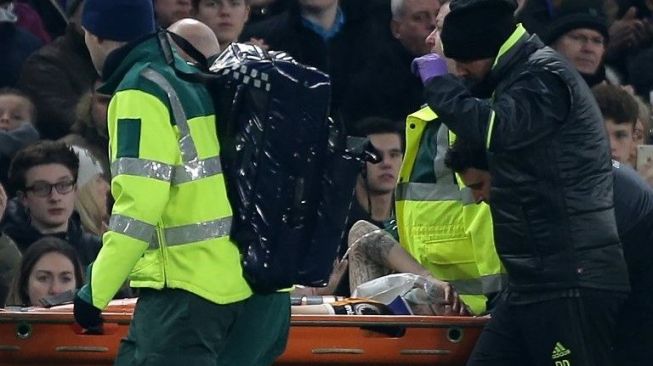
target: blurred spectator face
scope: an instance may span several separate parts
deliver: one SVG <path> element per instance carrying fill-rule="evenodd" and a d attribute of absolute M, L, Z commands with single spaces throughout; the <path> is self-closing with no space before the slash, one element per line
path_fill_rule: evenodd
<path fill-rule="evenodd" d="M 26 185 L 21 196 L 23 205 L 29 210 L 32 226 L 44 234 L 67 231 L 68 221 L 72 214 L 76 197 L 76 185 L 71 171 L 65 166 L 61 164 L 45 164 L 35 166 L 27 170 L 25 174 L 25 181 Z"/>
<path fill-rule="evenodd" d="M 425 39 L 436 27 L 436 19 L 440 6 L 438 0 L 404 0 L 403 4 L 403 8 L 399 15 L 394 18 L 391 22 L 391 28 L 394 37 L 399 40 L 408 51 L 415 56 L 420 56 L 429 52 L 430 47 L 425 43 Z"/>
<path fill-rule="evenodd" d="M 74 266 L 70 259 L 62 254 L 57 252 L 50 252 L 43 255 L 35 264 L 29 276 L 27 291 L 31 306 L 42 306 L 39 300 L 45 297 L 57 295 L 66 291 L 75 290 L 77 280 L 75 276 Z"/>
<path fill-rule="evenodd" d="M 448 1 L 442 5 L 439 10 L 436 19 L 436 26 L 434 30 L 427 36 L 426 40 L 426 44 L 429 48 L 431 53 L 435 53 L 446 58 L 448 70 L 452 71 L 455 70 L 455 65 L 454 61 L 444 56 L 440 35 L 445 17 L 449 14 L 450 10 L 450 2 Z"/>
<path fill-rule="evenodd" d="M 630 165 L 636 166 L 637 156 L 637 145 L 645 144 L 645 140 L 644 136 L 645 136 L 644 126 L 641 119 L 638 119 L 635 125 L 633 132 L 633 143 L 631 147 L 629 158 Z"/>
<path fill-rule="evenodd" d="M 104 94 L 99 93 L 96 89 L 100 86 L 100 82 L 96 81 L 92 90 L 91 111 L 92 117 L 95 124 L 99 131 L 102 131 L 106 136 L 107 122 L 107 115 L 108 105 L 112 96 Z"/>
<path fill-rule="evenodd" d="M 229 44 L 237 41 L 249 16 L 250 7 L 246 4 L 244 0 L 200 0 L 196 12 L 196 18 L 210 27 L 217 37 L 221 47 L 225 47 Z"/>
<path fill-rule="evenodd" d="M 617 124 L 611 119 L 606 119 L 605 124 L 610 140 L 612 158 L 622 163 L 628 163 L 629 156 L 634 143 L 633 138 L 633 125 L 630 123 L 623 123 Z"/>
<path fill-rule="evenodd" d="M 0 131 L 11 131 L 26 123 L 31 123 L 33 119 L 33 105 L 30 100 L 22 96 L 11 94 L 0 95 Z"/>
<path fill-rule="evenodd" d="M 477 204 L 483 202 L 488 203 L 490 198 L 491 177 L 488 171 L 475 168 L 469 168 L 460 174 L 461 180 L 466 187 L 470 188 L 475 201 Z"/>
<path fill-rule="evenodd" d="M 384 194 L 391 193 L 395 189 L 398 179 L 399 170 L 401 166 L 403 156 L 401 148 L 401 143 L 400 136 L 395 133 L 380 133 L 376 134 L 371 134 L 368 136 L 372 144 L 382 156 L 382 161 L 376 164 L 367 163 L 367 183 L 369 192 L 375 194 Z"/>
<path fill-rule="evenodd" d="M 101 46 L 98 38 L 90 33 L 84 29 L 84 38 L 85 44 L 88 50 L 92 60 L 93 65 L 98 73 L 98 75 L 102 76 L 102 71 L 107 55 L 107 51 Z"/>
<path fill-rule="evenodd" d="M 576 68 L 579 72 L 591 75 L 596 73 L 602 61 L 605 51 L 605 40 L 602 34 L 594 30 L 585 28 L 580 28 L 569 31 L 553 43 L 552 47 L 557 51 L 568 59 Z"/>
<path fill-rule="evenodd" d="M 166 28 L 176 21 L 180 19 L 189 17 L 192 9 L 191 0 L 154 0 L 154 8 L 157 20 L 160 26 Z"/>

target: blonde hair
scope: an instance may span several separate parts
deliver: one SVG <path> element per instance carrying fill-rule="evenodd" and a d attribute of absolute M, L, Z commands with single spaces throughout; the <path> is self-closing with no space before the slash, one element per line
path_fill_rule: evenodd
<path fill-rule="evenodd" d="M 75 204 L 75 209 L 79 214 L 83 228 L 88 232 L 100 236 L 106 231 L 106 226 L 108 222 L 108 215 L 106 205 L 106 197 L 97 197 L 96 188 L 98 184 L 106 183 L 102 175 L 98 173 L 84 185 L 78 187 L 78 195 Z"/>

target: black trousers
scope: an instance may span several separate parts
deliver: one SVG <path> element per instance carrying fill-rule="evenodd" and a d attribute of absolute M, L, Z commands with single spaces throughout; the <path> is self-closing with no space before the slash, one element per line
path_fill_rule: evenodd
<path fill-rule="evenodd" d="M 616 350 L 616 365 L 621 366 L 653 366 L 653 289 L 633 286 L 631 295 L 625 303 L 623 310 L 620 314 L 617 327 Z"/>
<path fill-rule="evenodd" d="M 466 366 L 614 366 L 613 347 L 617 317 L 625 298 L 625 294 L 603 291 L 580 289 L 577 297 L 556 298 L 534 303 L 516 304 L 508 299 L 502 300 L 492 312 L 492 317 L 483 331 Z"/>

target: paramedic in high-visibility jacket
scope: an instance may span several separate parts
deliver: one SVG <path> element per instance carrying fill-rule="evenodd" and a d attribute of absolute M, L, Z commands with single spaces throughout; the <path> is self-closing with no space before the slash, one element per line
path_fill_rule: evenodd
<path fill-rule="evenodd" d="M 103 247 L 89 272 L 88 283 L 76 294 L 74 310 L 75 320 L 87 330 L 101 327 L 100 310 L 105 308 L 127 278 L 140 292 L 128 336 L 122 341 L 116 361 L 116 365 L 215 365 L 233 325 L 252 293 L 242 274 L 239 251 L 229 237 L 232 212 L 227 198 L 220 160 L 214 112 L 208 91 L 200 84 L 186 82 L 176 77 L 174 69 L 167 64 L 155 33 L 155 24 L 151 0 L 86 0 L 82 20 L 86 43 L 95 66 L 104 81 L 101 91 L 112 96 L 108 109 L 108 129 L 112 170 L 111 192 L 115 200 L 108 230 L 103 237 Z M 195 71 L 174 53 L 175 68 L 187 72 Z"/>
<path fill-rule="evenodd" d="M 454 139 L 447 127 L 428 106 L 408 116 L 406 124 L 406 151 L 396 192 L 396 215 L 401 245 L 436 278 L 452 285 L 474 315 L 484 314 L 498 293 L 502 290 L 505 275 L 494 245 L 491 214 L 487 204 L 475 204 L 470 189 L 458 181 L 453 171 L 444 165 L 445 153 Z"/>
<path fill-rule="evenodd" d="M 426 106 L 407 117 L 406 124 L 406 149 L 396 193 L 396 214 L 401 245 L 423 266 L 435 277 L 452 285 L 473 314 L 478 315 L 490 310 L 506 281 L 504 271 L 495 249 L 491 215 L 487 204 L 476 204 L 472 198 L 471 191 L 460 182 L 452 170 L 444 165 L 445 153 L 456 138 L 433 110 Z M 440 30 L 444 18 L 449 12 L 449 2 L 441 6 L 436 19 L 436 28 L 426 39 L 426 44 L 430 46 L 432 52 L 441 53 Z"/>

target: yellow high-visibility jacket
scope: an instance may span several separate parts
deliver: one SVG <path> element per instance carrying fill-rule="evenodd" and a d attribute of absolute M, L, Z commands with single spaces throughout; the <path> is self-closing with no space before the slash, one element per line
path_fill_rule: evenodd
<path fill-rule="evenodd" d="M 101 90 L 113 94 L 108 109 L 108 125 L 112 171 L 111 191 L 115 200 L 108 230 L 103 237 L 103 246 L 91 270 L 90 284 L 80 293 L 97 308 L 103 309 L 129 276 L 131 287 L 183 289 L 220 305 L 247 299 L 252 293 L 242 274 L 239 250 L 229 237 L 232 213 L 227 197 L 220 161 L 220 150 L 211 98 L 203 86 L 186 82 L 176 77 L 172 68 L 165 64 L 155 38 L 150 38 L 132 49 L 109 74 L 109 78 Z M 176 57 L 178 67 L 192 73 L 191 67 Z"/>
<path fill-rule="evenodd" d="M 494 246 L 492 223 L 489 207 L 485 203 L 477 204 L 473 201 L 470 190 L 462 185 L 453 172 L 444 165 L 444 157 L 453 137 L 430 108 L 426 107 L 408 116 L 406 128 L 406 151 L 396 192 L 396 211 L 401 245 L 437 278 L 452 283 L 463 300 L 475 314 L 482 314 L 486 309 L 487 294 L 501 291 L 504 271 Z"/>

